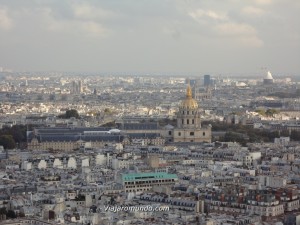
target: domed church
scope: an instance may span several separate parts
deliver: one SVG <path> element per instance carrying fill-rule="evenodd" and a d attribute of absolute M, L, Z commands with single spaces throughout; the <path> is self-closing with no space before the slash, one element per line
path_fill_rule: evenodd
<path fill-rule="evenodd" d="M 177 127 L 175 127 L 172 133 L 173 138 L 173 142 L 211 142 L 211 126 L 205 127 L 201 127 L 200 113 L 197 101 L 192 97 L 192 90 L 189 84 L 186 93 L 186 98 L 181 101 L 177 115 Z"/>

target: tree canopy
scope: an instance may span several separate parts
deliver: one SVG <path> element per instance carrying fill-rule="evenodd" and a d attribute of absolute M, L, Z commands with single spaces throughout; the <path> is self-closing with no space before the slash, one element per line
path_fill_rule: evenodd
<path fill-rule="evenodd" d="M 17 217 L 16 213 L 12 210 L 8 210 L 6 215 L 8 219 L 9 218 L 17 218 Z"/>
<path fill-rule="evenodd" d="M 212 131 L 226 131 L 225 136 L 219 139 L 221 141 L 233 141 L 241 143 L 243 145 L 248 142 L 252 143 L 255 142 L 273 142 L 275 137 L 276 138 L 277 138 L 281 136 L 288 136 L 290 135 L 286 132 L 272 131 L 268 130 L 256 129 L 250 126 L 238 124 L 228 124 L 221 122 L 208 121 L 204 121 L 202 125 L 211 124 L 212 126 Z M 294 139 L 292 136 L 291 139 L 294 140 L 297 136 L 297 132 L 294 133 Z"/>
<path fill-rule="evenodd" d="M 278 110 L 274 109 L 267 109 L 266 111 L 262 109 L 258 109 L 257 111 L 256 109 L 256 112 L 263 116 L 272 117 L 276 114 L 280 113 L 279 112 Z"/>
<path fill-rule="evenodd" d="M 77 110 L 73 109 L 69 109 L 71 110 L 68 110 L 64 113 L 66 114 L 59 115 L 59 118 L 63 118 L 68 119 L 72 117 L 76 118 L 76 119 L 80 118 L 80 116 Z"/>
<path fill-rule="evenodd" d="M 1 144 L 4 148 L 5 149 L 14 149 L 16 146 L 15 140 L 13 139 L 12 135 L 1 135 L 0 138 L 0 146 Z"/>
<path fill-rule="evenodd" d="M 78 111 L 74 109 L 70 109 L 72 110 L 67 110 L 65 116 L 66 114 L 66 118 L 76 117 L 74 118 L 78 119 L 80 117 Z"/>

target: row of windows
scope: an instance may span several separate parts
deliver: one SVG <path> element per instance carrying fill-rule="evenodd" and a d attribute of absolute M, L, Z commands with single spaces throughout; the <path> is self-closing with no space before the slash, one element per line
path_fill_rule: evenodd
<path fill-rule="evenodd" d="M 188 118 L 187 120 L 187 124 L 190 124 L 190 120 Z M 194 119 L 192 119 L 191 122 L 191 124 L 194 124 Z M 184 124 L 184 119 L 182 119 L 182 124 Z"/>
<path fill-rule="evenodd" d="M 127 184 L 142 184 L 154 183 L 169 182 L 174 182 L 174 179 L 164 179 L 162 180 L 156 180 L 142 181 L 137 181 L 134 183 L 133 181 L 131 182 L 125 182 L 125 186 Z"/>
<path fill-rule="evenodd" d="M 125 188 L 125 192 L 129 192 L 142 191 L 146 191 L 151 189 L 153 187 L 145 187 L 144 185 L 144 188 L 141 188 L 141 187 L 137 189 L 134 188 L 134 187 L 126 189 Z M 156 184 L 159 186 L 163 186 L 165 184 Z"/>
<path fill-rule="evenodd" d="M 186 111 L 188 112 L 185 114 L 189 115 L 190 113 L 190 111 Z M 194 111 L 191 111 L 191 114 L 194 115 Z M 185 111 L 182 111 L 183 116 L 185 113 Z"/>
<path fill-rule="evenodd" d="M 147 191 L 151 189 L 148 188 L 144 188 L 140 189 L 136 189 L 136 191 Z M 135 192 L 135 190 L 126 190 L 126 192 Z"/>
<path fill-rule="evenodd" d="M 128 189 L 129 188 L 134 188 L 139 187 L 137 188 L 144 187 L 150 188 L 153 186 L 149 184 L 147 185 L 127 185 L 124 187 Z"/>
<path fill-rule="evenodd" d="M 190 136 L 194 136 L 196 134 L 194 132 L 190 132 Z M 178 136 L 181 136 L 181 132 L 178 132 Z M 205 136 L 205 132 L 203 132 L 203 136 Z"/>
<path fill-rule="evenodd" d="M 34 220 L 30 221 L 27 220 L 23 221 L 23 222 L 27 224 L 27 223 L 30 224 L 42 225 L 46 225 L 51 223 L 46 223 L 38 221 L 32 221 Z M 18 225 L 22 225 L 20 224 L 15 224 Z"/>

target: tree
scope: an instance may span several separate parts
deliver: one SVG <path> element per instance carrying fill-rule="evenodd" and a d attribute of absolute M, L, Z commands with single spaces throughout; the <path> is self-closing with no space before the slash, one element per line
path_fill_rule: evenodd
<path fill-rule="evenodd" d="M 26 125 L 28 126 L 22 125 L 15 125 L 11 127 L 4 127 L 1 129 L 0 130 L 0 137 L 4 135 L 7 135 L 12 136 L 13 139 L 17 146 L 18 143 L 18 147 L 22 146 L 25 142 L 26 143 L 27 138 L 26 135 L 27 130 L 32 130 L 33 128 L 33 126 L 31 125 Z M 2 139 L 1 139 L 2 141 L 4 140 Z M 6 137 L 5 139 L 7 139 Z"/>
<path fill-rule="evenodd" d="M 7 212 L 7 211 L 5 207 L 1 207 L 3 208 L 0 208 L 0 215 L 4 215 L 5 214 L 6 216 Z"/>
<path fill-rule="evenodd" d="M 26 137 L 25 139 L 26 133 L 26 128 L 24 127 L 17 126 L 13 126 L 11 129 L 11 130 L 9 134 L 13 137 L 14 141 L 19 143 L 23 141 L 26 141 Z"/>
<path fill-rule="evenodd" d="M 280 112 L 278 110 L 274 109 L 269 109 L 265 112 L 268 117 L 272 117 L 274 114 L 278 114 Z"/>
<path fill-rule="evenodd" d="M 78 111 L 74 109 L 69 109 L 71 110 L 68 110 L 65 112 L 66 113 L 58 116 L 60 118 L 64 118 L 68 119 L 72 117 L 75 117 L 76 119 L 80 118 Z"/>
<path fill-rule="evenodd" d="M 8 210 L 7 215 L 6 213 L 7 218 L 16 218 L 17 217 L 15 212 L 12 210 Z"/>
<path fill-rule="evenodd" d="M 11 127 L 4 127 L 4 128 L 0 130 L 0 136 L 5 135 L 11 135 L 15 141 L 15 142 L 19 142 L 18 143 L 26 141 L 26 130 L 27 130 L 26 126 L 22 125 L 15 125 Z"/>
<path fill-rule="evenodd" d="M 80 117 L 78 111 L 74 109 L 70 109 L 72 110 L 67 110 L 65 116 L 66 114 L 66 118 L 76 117 L 74 118 L 78 119 Z"/>
<path fill-rule="evenodd" d="M 109 108 L 105 108 L 104 111 L 104 113 L 109 114 L 111 114 L 111 110 Z"/>
<path fill-rule="evenodd" d="M 291 139 L 294 141 L 300 141 L 300 131 L 292 130 L 291 133 Z"/>
<path fill-rule="evenodd" d="M 266 116 L 266 112 L 262 109 L 258 109 L 254 112 L 256 112 L 261 115 L 264 116 Z"/>
<path fill-rule="evenodd" d="M 109 122 L 108 122 L 102 125 L 102 127 L 116 127 L 116 125 L 115 121 L 111 121 Z"/>
<path fill-rule="evenodd" d="M 1 135 L 0 138 L 0 146 L 1 144 L 4 148 L 5 149 L 14 149 L 16 146 L 16 144 L 12 136 L 13 135 Z"/>
<path fill-rule="evenodd" d="M 246 146 L 247 141 L 245 139 L 243 136 L 243 134 L 230 132 L 226 132 L 224 138 L 224 140 L 222 141 L 229 142 L 237 142 L 241 144 L 242 146 Z"/>

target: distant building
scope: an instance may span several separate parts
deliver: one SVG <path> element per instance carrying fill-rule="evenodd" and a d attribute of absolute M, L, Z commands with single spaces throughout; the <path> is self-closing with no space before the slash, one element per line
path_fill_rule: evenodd
<path fill-rule="evenodd" d="M 211 127 L 206 127 L 202 128 L 201 125 L 200 114 L 197 101 L 192 97 L 192 92 L 189 84 L 186 93 L 186 98 L 180 104 L 179 109 L 177 113 L 177 127 L 173 131 L 169 131 L 169 134 L 171 134 L 174 142 L 211 142 Z"/>
<path fill-rule="evenodd" d="M 270 85 L 274 83 L 274 80 L 272 75 L 270 71 L 268 71 L 265 78 L 263 80 L 263 84 L 266 85 Z"/>
<path fill-rule="evenodd" d="M 80 94 L 83 90 L 82 81 L 80 80 L 78 81 L 72 81 L 71 86 L 71 94 Z"/>
<path fill-rule="evenodd" d="M 139 192 L 139 191 L 143 192 L 151 190 L 154 186 L 162 186 L 162 185 L 166 186 L 170 186 L 174 185 L 178 178 L 176 174 L 170 174 L 163 172 L 159 172 L 157 173 L 137 173 L 123 174 L 122 177 L 122 183 L 124 187 L 125 192 Z"/>
<path fill-rule="evenodd" d="M 198 100 L 204 100 L 211 99 L 212 97 L 212 91 L 210 87 L 208 86 L 204 89 L 200 89 L 195 91 L 195 99 Z"/>
<path fill-rule="evenodd" d="M 163 128 L 159 127 L 158 123 L 152 122 L 128 123 L 121 123 L 120 128 L 133 140 L 144 140 L 146 144 L 150 144 L 161 145 L 165 142 L 161 140 L 163 139 L 168 142 L 211 142 L 211 127 L 201 127 L 200 113 L 197 102 L 192 96 L 192 90 L 189 84 L 186 93 L 186 97 L 180 104 L 179 109 L 177 113 L 177 125 L 176 127 L 169 125 Z"/>
<path fill-rule="evenodd" d="M 206 87 L 211 85 L 211 79 L 210 75 L 204 75 L 204 82 L 203 83 L 205 87 L 206 85 Z"/>
<path fill-rule="evenodd" d="M 27 136 L 28 146 L 27 148 L 30 150 L 54 150 L 71 151 L 76 149 L 80 149 L 86 142 L 90 142 L 92 148 L 98 147 L 102 147 L 107 145 L 111 143 L 122 143 L 124 139 L 124 134 L 118 132 L 114 132 L 108 128 L 96 127 L 98 128 L 88 128 L 82 127 L 80 128 L 52 128 L 36 129 L 32 132 L 28 132 Z"/>

